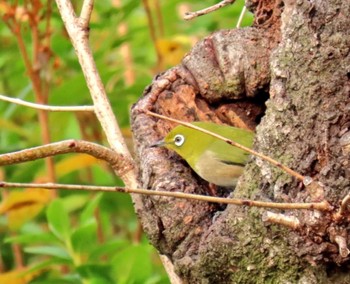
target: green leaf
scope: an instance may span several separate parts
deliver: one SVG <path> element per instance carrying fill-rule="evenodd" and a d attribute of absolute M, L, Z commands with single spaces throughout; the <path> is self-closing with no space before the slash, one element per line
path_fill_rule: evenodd
<path fill-rule="evenodd" d="M 83 265 L 76 268 L 76 269 L 81 276 L 81 277 L 89 280 L 89 283 L 91 283 L 93 279 L 93 283 L 102 283 L 106 284 L 110 283 L 111 284 L 115 283 L 112 278 L 111 275 L 111 270 L 112 270 L 110 265 L 100 265 L 95 264 L 91 265 Z"/>
<path fill-rule="evenodd" d="M 30 284 L 81 284 L 82 282 L 79 278 L 74 275 L 70 276 L 69 274 L 68 276 L 64 276 L 59 278 L 50 278 L 46 280 L 40 280 L 42 279 L 35 280 L 30 282 Z"/>
<path fill-rule="evenodd" d="M 84 193 L 74 194 L 71 193 L 63 198 L 62 201 L 66 212 L 70 213 L 80 209 L 84 208 L 89 201 L 90 197 L 89 196 L 85 191 Z"/>
<path fill-rule="evenodd" d="M 139 244 L 137 245 L 130 246 L 121 251 L 117 253 L 112 261 L 114 275 L 118 281 L 115 282 L 119 283 L 145 283 L 146 280 L 151 277 L 152 273 L 152 266 L 150 260 L 150 246 L 148 245 Z"/>
<path fill-rule="evenodd" d="M 116 283 L 112 281 L 108 281 L 108 283 L 105 278 L 89 278 L 89 284 L 103 284 Z"/>
<path fill-rule="evenodd" d="M 80 220 L 81 224 L 83 224 L 87 222 L 91 219 L 94 218 L 94 213 L 97 207 L 98 206 L 103 195 L 103 193 L 97 193 L 92 200 L 88 202 L 81 215 L 80 216 Z"/>
<path fill-rule="evenodd" d="M 74 252 L 80 253 L 81 252 L 87 252 L 91 250 L 96 246 L 97 242 L 96 238 L 97 232 L 97 224 L 95 220 L 94 219 L 90 219 L 90 221 L 85 223 L 72 233 L 71 238 L 71 242 Z"/>
<path fill-rule="evenodd" d="M 63 203 L 60 199 L 55 199 L 57 200 L 52 201 L 48 207 L 47 210 L 47 218 L 49 225 L 50 230 L 52 231 L 55 236 L 62 240 L 66 242 L 69 238 L 70 232 L 70 226 L 69 217 L 64 208 Z"/>
<path fill-rule="evenodd" d="M 53 243 L 57 242 L 57 239 L 51 234 L 53 233 L 43 233 L 39 234 L 24 234 L 6 238 L 4 241 L 4 243 L 15 243 L 26 244 L 41 243 L 46 242 Z"/>
<path fill-rule="evenodd" d="M 32 273 L 37 271 L 42 272 L 43 270 L 53 266 L 55 266 L 63 264 L 67 264 L 67 260 L 56 258 L 49 258 L 51 259 L 40 262 L 36 263 L 35 264 L 30 266 L 30 270 L 29 268 L 25 273 L 22 274 L 24 275 L 27 273 Z"/>
<path fill-rule="evenodd" d="M 71 258 L 67 251 L 63 248 L 55 246 L 40 246 L 36 247 L 28 247 L 24 248 L 24 251 L 31 254 L 35 254 L 52 256 L 62 260 L 70 261 L 72 259 Z"/>
<path fill-rule="evenodd" d="M 120 239 L 118 240 L 114 240 L 107 242 L 104 243 L 98 246 L 92 251 L 91 252 L 89 256 L 90 261 L 93 261 L 100 258 L 102 256 L 109 256 L 114 254 L 119 250 L 128 246 L 130 243 L 128 240 L 124 239 Z"/>

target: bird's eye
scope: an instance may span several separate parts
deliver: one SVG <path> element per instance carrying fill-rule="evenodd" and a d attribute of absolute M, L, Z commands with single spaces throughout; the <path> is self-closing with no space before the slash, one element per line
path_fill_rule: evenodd
<path fill-rule="evenodd" d="M 184 136 L 179 134 L 174 137 L 174 142 L 176 146 L 180 146 L 183 145 L 183 144 L 185 140 Z"/>

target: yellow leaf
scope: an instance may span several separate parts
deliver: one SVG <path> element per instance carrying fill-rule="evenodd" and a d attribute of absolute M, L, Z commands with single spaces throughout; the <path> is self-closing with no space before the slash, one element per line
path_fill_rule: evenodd
<path fill-rule="evenodd" d="M 61 177 L 74 171 L 80 170 L 99 163 L 97 159 L 89 155 L 83 154 L 75 154 L 77 155 L 70 156 L 64 159 L 57 163 L 56 163 L 55 167 L 58 177 Z"/>
<path fill-rule="evenodd" d="M 23 191 L 15 191 L 11 192 L 4 198 L 0 204 L 0 214 L 7 214 L 8 221 L 8 225 L 10 229 L 15 230 L 19 228 L 26 222 L 36 217 L 51 198 L 52 195 L 50 190 L 43 189 L 39 188 L 29 188 Z"/>
<path fill-rule="evenodd" d="M 44 208 L 45 204 L 39 203 L 34 203 L 11 211 L 7 214 L 8 220 L 8 226 L 10 230 L 14 231 L 19 229 L 23 224 L 37 216 L 42 210 Z"/>
<path fill-rule="evenodd" d="M 21 268 L 19 269 L 18 269 L 3 273 L 0 273 L 0 283 L 19 284 L 25 284 L 29 283 L 32 279 L 38 275 L 38 271 L 30 273 L 26 273 L 26 269 L 25 268 Z"/>
<path fill-rule="evenodd" d="M 161 62 L 164 67 L 176 65 L 180 63 L 183 57 L 190 48 L 191 46 L 191 42 L 190 38 L 183 36 L 174 36 L 173 38 L 167 39 L 162 38 L 157 40 L 156 45 L 158 51 L 161 56 Z"/>

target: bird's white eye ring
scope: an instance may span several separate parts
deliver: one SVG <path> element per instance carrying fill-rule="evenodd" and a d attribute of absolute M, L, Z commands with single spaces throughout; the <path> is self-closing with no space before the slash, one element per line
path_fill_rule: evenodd
<path fill-rule="evenodd" d="M 180 146 L 182 146 L 185 140 L 184 136 L 179 134 L 178 134 L 174 137 L 174 141 L 175 145 L 179 147 Z"/>

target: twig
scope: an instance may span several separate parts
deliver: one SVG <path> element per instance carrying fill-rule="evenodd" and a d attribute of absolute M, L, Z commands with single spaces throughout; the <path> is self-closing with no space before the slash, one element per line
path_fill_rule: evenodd
<path fill-rule="evenodd" d="M 146 13 L 151 38 L 154 45 L 155 50 L 157 58 L 157 67 L 159 68 L 161 63 L 162 57 L 161 59 L 161 54 L 158 47 L 157 42 L 156 27 L 154 23 L 151 11 L 148 0 L 142 0 L 143 5 Z"/>
<path fill-rule="evenodd" d="M 243 6 L 243 7 L 240 14 L 239 18 L 236 25 L 236 28 L 240 28 L 242 21 L 247 9 L 246 10 L 246 6 Z"/>
<path fill-rule="evenodd" d="M 129 86 L 135 83 L 135 74 L 133 64 L 133 60 L 132 53 L 130 45 L 130 43 L 126 42 L 124 42 L 120 47 L 121 60 L 123 60 L 122 66 L 124 66 L 124 80 L 126 85 Z M 128 26 L 126 21 L 120 22 L 117 28 L 117 32 L 120 37 L 124 37 L 128 32 Z M 112 2 L 115 7 L 120 8 L 121 8 L 122 5 L 121 0 L 115 0 Z M 107 84 L 107 88 L 108 90 L 108 86 Z"/>
<path fill-rule="evenodd" d="M 52 106 L 41 104 L 28 102 L 18 98 L 13 98 L 6 96 L 0 94 L 0 100 L 1 100 L 25 106 L 36 109 L 43 110 L 61 112 L 65 112 L 90 111 L 94 111 L 94 106 Z"/>
<path fill-rule="evenodd" d="M 147 195 L 171 197 L 183 199 L 226 204 L 230 204 L 244 206 L 277 209 L 281 209 L 285 210 L 288 209 L 292 210 L 299 209 L 303 209 L 325 211 L 331 210 L 332 208 L 327 201 L 312 203 L 279 203 L 250 200 L 236 199 L 208 196 L 178 192 L 160 191 L 141 189 L 128 188 L 112 186 L 93 186 L 79 185 L 65 184 L 45 183 L 41 184 L 35 183 L 12 183 L 2 181 L 4 182 L 0 182 L 0 187 L 9 188 L 25 187 L 26 188 L 38 188 L 55 189 L 76 190 L 98 191 L 109 192 L 114 192 L 131 193 Z"/>
<path fill-rule="evenodd" d="M 172 284 L 182 284 L 184 283 L 180 278 L 175 272 L 175 268 L 173 263 L 167 255 L 158 254 L 162 262 Z"/>
<path fill-rule="evenodd" d="M 116 171 L 118 175 L 122 175 L 133 166 L 127 162 L 124 157 L 119 155 L 109 148 L 90 142 L 72 139 L 63 141 L 26 149 L 19 151 L 4 154 L 0 155 L 0 166 L 1 166 L 25 162 L 43 158 L 50 157 L 61 154 L 72 153 L 83 153 L 91 155 L 98 159 L 104 160 L 109 163 L 112 168 Z"/>
<path fill-rule="evenodd" d="M 154 4 L 155 6 L 156 15 L 157 19 L 157 24 L 159 32 L 159 37 L 163 38 L 164 36 L 164 28 L 163 17 L 161 7 L 160 0 L 156 0 Z"/>
<path fill-rule="evenodd" d="M 11 247 L 12 247 L 13 252 L 14 260 L 16 267 L 16 269 L 20 269 L 25 267 L 24 262 L 22 250 L 21 245 L 17 243 L 12 243 Z M 18 234 L 14 232 L 13 231 L 12 236 L 16 237 L 15 236 Z"/>
<path fill-rule="evenodd" d="M 268 222 L 282 225 L 293 229 L 297 229 L 300 227 L 300 223 L 299 219 L 294 216 L 287 216 L 283 214 L 266 211 L 266 212 L 263 213 L 262 219 L 264 222 Z"/>
<path fill-rule="evenodd" d="M 83 4 L 82 9 L 80 14 L 80 18 L 81 24 L 84 29 L 88 29 L 91 16 L 91 14 L 93 9 L 94 1 L 92 0 L 86 0 L 82 2 L 84 3 Z"/>
<path fill-rule="evenodd" d="M 52 8 L 52 0 L 48 0 L 46 6 L 47 8 L 45 12 L 46 22 L 45 32 L 44 36 L 44 40 L 48 41 L 46 43 L 47 47 L 51 46 L 50 45 L 51 28 L 51 24 Z"/>
<path fill-rule="evenodd" d="M 339 212 L 340 215 L 344 215 L 344 213 L 348 210 L 348 206 L 350 201 L 350 194 L 349 194 L 342 200 L 341 205 Z"/>
<path fill-rule="evenodd" d="M 44 68 L 39 59 L 41 51 L 40 40 L 41 36 L 39 32 L 39 24 L 38 12 L 40 8 L 39 3 L 32 2 L 31 9 L 30 11 L 25 0 L 24 4 L 28 13 L 29 21 L 28 21 L 32 37 L 32 48 L 33 54 L 31 63 L 28 51 L 27 51 L 21 31 L 22 23 L 14 18 L 14 23 L 11 30 L 15 37 L 16 37 L 20 53 L 23 58 L 27 73 L 31 81 L 36 100 L 38 103 L 46 103 L 47 99 L 46 92 L 48 91 L 42 87 L 49 86 L 42 83 L 40 75 Z M 43 143 L 47 144 L 51 142 L 50 135 L 50 129 L 48 121 L 48 114 L 40 109 L 38 112 L 39 123 L 41 127 L 41 135 Z M 53 161 L 50 157 L 45 160 L 49 181 L 55 181 L 55 174 Z M 47 64 L 43 65 L 47 67 Z"/>
<path fill-rule="evenodd" d="M 344 216 L 345 212 L 349 211 L 348 210 L 348 208 L 350 201 L 350 193 L 348 193 L 343 199 L 341 203 L 341 205 L 338 212 L 335 213 L 333 217 L 334 219 L 334 220 L 338 221 L 342 219 Z"/>
<path fill-rule="evenodd" d="M 154 113 L 150 111 L 146 110 L 145 113 L 149 115 L 170 121 L 180 124 L 185 126 L 202 132 L 222 140 L 231 145 L 241 149 L 270 163 L 279 168 L 298 179 L 302 181 L 304 181 L 304 176 L 282 164 L 269 157 L 262 154 L 242 145 L 227 138 L 209 131 L 201 128 L 192 124 L 168 117 Z"/>
<path fill-rule="evenodd" d="M 236 1 L 234 0 L 224 0 L 214 5 L 198 11 L 193 12 L 189 12 L 185 14 L 184 19 L 187 20 L 192 20 L 192 19 L 200 16 L 205 15 L 212 12 L 217 10 L 221 8 L 234 3 Z"/>

